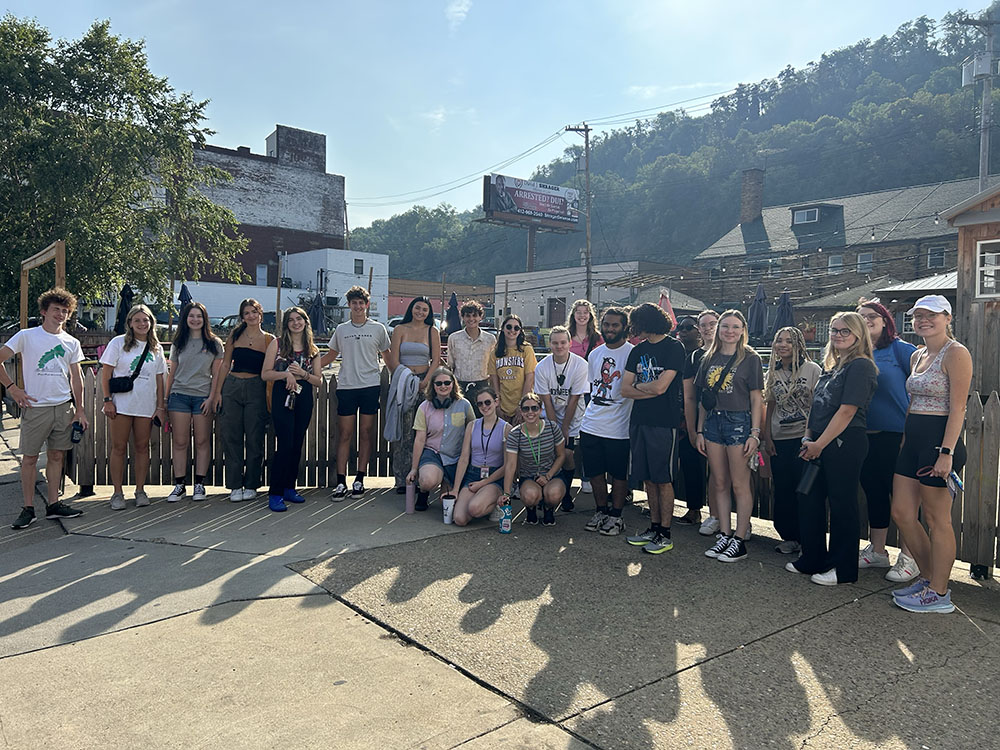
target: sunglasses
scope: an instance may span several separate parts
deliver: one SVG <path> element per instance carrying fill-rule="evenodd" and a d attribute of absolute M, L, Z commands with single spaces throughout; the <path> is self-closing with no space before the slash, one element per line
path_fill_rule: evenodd
<path fill-rule="evenodd" d="M 452 385 L 452 381 L 433 381 L 433 385 L 437 387 L 449 387 Z"/>
<path fill-rule="evenodd" d="M 695 330 L 696 326 L 688 324 L 686 324 L 678 327 L 678 331 L 690 331 Z"/>
<path fill-rule="evenodd" d="M 846 337 L 852 334 L 851 330 L 848 328 L 835 328 L 831 327 L 829 330 L 830 335 L 840 337 Z"/>
<path fill-rule="evenodd" d="M 523 412 L 539 412 L 542 408 L 536 404 L 532 405 L 528 404 L 529 405 L 524 405 L 519 408 Z"/>
<path fill-rule="evenodd" d="M 521 330 L 521 326 L 511 325 L 513 324 L 508 324 L 504 326 L 505 330 L 514 332 L 518 332 Z"/>
<path fill-rule="evenodd" d="M 483 400 L 477 400 L 476 402 L 477 406 L 481 407 L 485 407 L 489 406 L 493 404 L 493 399 L 485 399 Z"/>

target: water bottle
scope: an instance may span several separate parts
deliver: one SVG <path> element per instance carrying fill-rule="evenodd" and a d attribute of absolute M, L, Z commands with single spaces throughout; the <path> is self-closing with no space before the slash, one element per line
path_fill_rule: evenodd
<path fill-rule="evenodd" d="M 499 531 L 502 535 L 511 533 L 513 515 L 509 497 L 502 497 L 499 502 L 498 506 L 501 512 L 501 516 L 499 522 Z"/>

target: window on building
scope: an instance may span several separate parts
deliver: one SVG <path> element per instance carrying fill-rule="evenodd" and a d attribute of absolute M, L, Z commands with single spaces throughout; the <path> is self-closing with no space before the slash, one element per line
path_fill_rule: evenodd
<path fill-rule="evenodd" d="M 911 334 L 915 333 L 913 327 L 912 316 L 908 312 L 904 312 L 903 315 L 902 330 L 901 332 L 905 334 Z"/>
<path fill-rule="evenodd" d="M 721 269 L 716 267 L 717 268 L 711 268 L 709 271 L 710 280 L 719 280 L 722 274 Z"/>
<path fill-rule="evenodd" d="M 267 273 L 268 267 L 266 263 L 262 264 L 256 264 L 256 285 L 261 286 L 267 286 Z"/>
<path fill-rule="evenodd" d="M 816 329 L 815 342 L 818 344 L 825 344 L 829 339 L 829 320 L 822 320 L 816 322 Z"/>
<path fill-rule="evenodd" d="M 979 241 L 977 245 L 976 266 L 977 296 L 988 297 L 1000 297 L 1000 284 L 997 283 L 1000 276 L 1000 241 Z"/>
<path fill-rule="evenodd" d="M 793 225 L 818 222 L 819 216 L 819 208 L 812 208 L 810 209 L 797 210 L 793 212 Z"/>
<path fill-rule="evenodd" d="M 354 275 L 362 275 L 364 272 L 364 263 L 363 259 L 356 258 L 354 261 Z"/>
<path fill-rule="evenodd" d="M 843 255 L 830 255 L 828 258 L 828 274 L 840 274 L 843 270 Z"/>
<path fill-rule="evenodd" d="M 938 246 L 928 248 L 927 253 L 927 269 L 945 268 L 945 256 L 946 248 L 942 246 Z"/>
<path fill-rule="evenodd" d="M 870 273 L 873 268 L 873 258 L 874 254 L 871 252 L 858 253 L 857 262 L 857 273 Z"/>

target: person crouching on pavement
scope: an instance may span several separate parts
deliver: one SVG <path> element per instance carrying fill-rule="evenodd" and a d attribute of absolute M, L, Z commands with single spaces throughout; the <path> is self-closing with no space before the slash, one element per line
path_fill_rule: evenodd
<path fill-rule="evenodd" d="M 565 445 L 563 433 L 552 421 L 541 419 L 542 402 L 539 396 L 534 392 L 523 395 L 519 403 L 519 409 L 523 422 L 511 430 L 507 437 L 503 498 L 509 498 L 515 476 L 519 479 L 520 497 L 524 504 L 526 513 L 525 524 L 534 525 L 538 523 L 537 506 L 543 502 L 543 525 L 555 526 L 554 510 L 562 501 L 565 491 L 565 484 L 559 476 L 565 459 Z"/>
<path fill-rule="evenodd" d="M 466 426 L 461 456 L 459 460 L 456 474 L 461 480 L 453 516 L 454 524 L 464 526 L 474 519 L 486 516 L 494 511 L 503 488 L 505 455 L 504 450 L 505 441 L 511 428 L 509 424 L 500 418 L 497 412 L 499 401 L 496 391 L 487 385 L 478 389 L 476 395 L 476 408 L 483 416 Z"/>

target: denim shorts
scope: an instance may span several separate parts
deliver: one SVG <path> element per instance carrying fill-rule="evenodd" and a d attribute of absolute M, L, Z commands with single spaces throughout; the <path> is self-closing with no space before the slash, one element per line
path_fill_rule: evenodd
<path fill-rule="evenodd" d="M 207 397 L 171 392 L 167 401 L 167 412 L 178 412 L 194 414 L 200 414 L 203 404 Z"/>
<path fill-rule="evenodd" d="M 480 467 L 470 465 L 467 468 L 462 483 L 463 488 L 473 482 L 478 481 L 482 478 L 481 475 Z M 504 478 L 502 474 L 501 477 L 492 483 L 498 485 L 502 491 Z M 503 467 L 489 467 L 489 474 L 493 473 Z"/>
<path fill-rule="evenodd" d="M 706 441 L 727 446 L 743 445 L 749 438 L 751 434 L 751 413 L 747 411 L 722 411 L 714 410 L 707 415 L 704 425 L 703 433 Z"/>
<path fill-rule="evenodd" d="M 442 470 L 444 477 L 451 486 L 454 487 L 457 467 L 457 462 L 452 464 L 446 465 L 443 464 L 440 454 L 430 448 L 425 447 L 422 452 L 418 464 L 418 468 L 426 464 L 434 465 L 438 467 Z"/>

